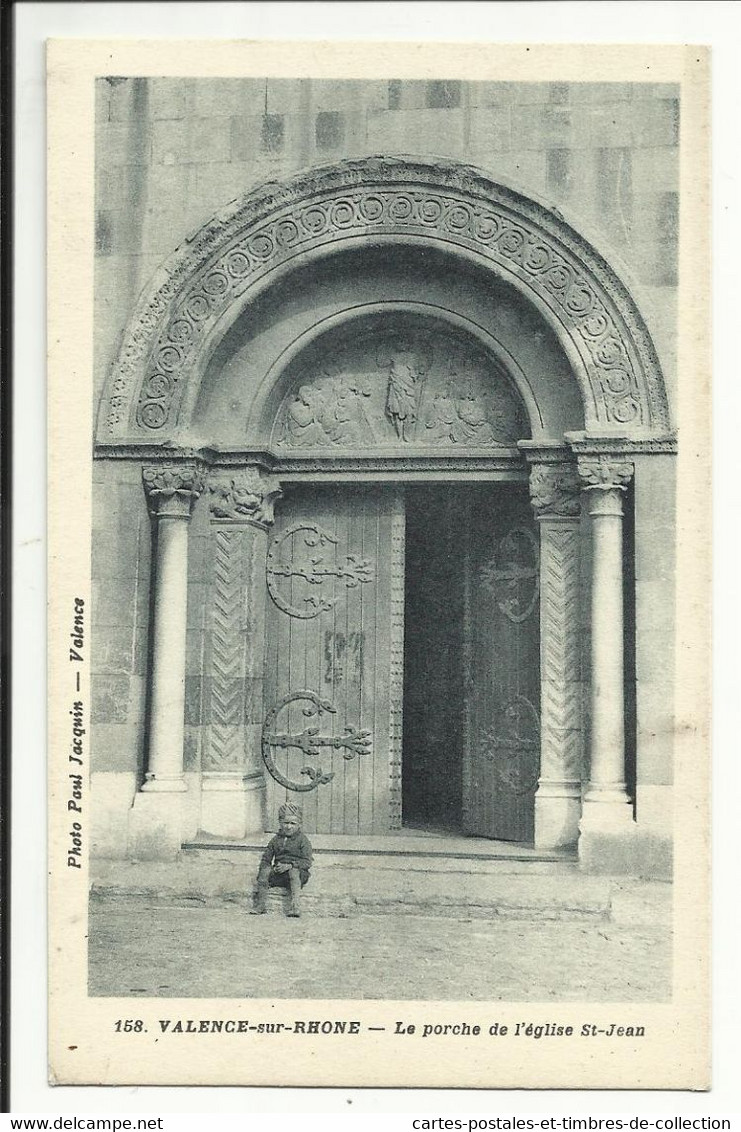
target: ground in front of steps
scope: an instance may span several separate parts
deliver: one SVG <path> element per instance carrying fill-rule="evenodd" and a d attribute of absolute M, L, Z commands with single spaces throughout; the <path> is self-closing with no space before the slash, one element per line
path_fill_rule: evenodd
<path fill-rule="evenodd" d="M 476 1001 L 667 1002 L 671 994 L 671 930 L 668 922 L 560 921 L 433 919 L 420 916 L 360 915 L 351 918 L 311 916 L 308 909 L 301 919 L 288 919 L 274 901 L 266 916 L 248 915 L 248 903 L 202 904 L 160 902 L 149 896 L 108 895 L 91 900 L 89 922 L 89 993 L 94 996 L 145 997 L 363 999 Z"/>

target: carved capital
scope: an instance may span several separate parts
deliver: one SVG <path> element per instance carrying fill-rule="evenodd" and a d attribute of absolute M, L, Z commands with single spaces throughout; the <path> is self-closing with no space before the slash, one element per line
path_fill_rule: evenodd
<path fill-rule="evenodd" d="M 579 456 L 578 461 L 578 470 L 585 489 L 618 489 L 625 490 L 634 474 L 634 465 L 632 461 L 604 454 L 594 456 Z"/>
<path fill-rule="evenodd" d="M 151 515 L 188 518 L 193 505 L 204 489 L 206 480 L 205 470 L 198 464 L 158 464 L 142 468 L 142 480 Z"/>
<path fill-rule="evenodd" d="M 573 465 L 560 464 L 556 465 L 536 465 L 531 468 L 529 483 L 531 501 L 536 518 L 543 519 L 554 517 L 565 517 L 574 518 L 579 516 L 581 507 L 579 478 Z"/>
<path fill-rule="evenodd" d="M 275 477 L 251 468 L 212 477 L 209 483 L 210 509 L 213 518 L 238 522 L 251 522 L 266 526 L 273 523 L 275 502 L 281 497 L 282 492 L 279 480 Z"/>

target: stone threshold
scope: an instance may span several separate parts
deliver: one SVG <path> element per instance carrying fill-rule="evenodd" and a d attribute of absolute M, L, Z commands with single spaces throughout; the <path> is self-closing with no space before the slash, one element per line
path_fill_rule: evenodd
<path fill-rule="evenodd" d="M 410 856 L 421 857 L 443 857 L 447 859 L 525 862 L 577 862 L 577 849 L 543 849 L 526 844 L 444 834 L 434 835 L 409 831 L 401 832 L 378 836 L 334 835 L 312 834 L 310 838 L 315 855 L 320 854 L 390 857 Z M 266 833 L 243 839 L 231 839 L 200 833 L 194 840 L 183 844 L 183 850 L 262 851 L 270 834 Z"/>

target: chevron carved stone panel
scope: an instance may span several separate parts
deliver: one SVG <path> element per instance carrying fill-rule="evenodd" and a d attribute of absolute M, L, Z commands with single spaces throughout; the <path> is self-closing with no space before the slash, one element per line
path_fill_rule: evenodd
<path fill-rule="evenodd" d="M 582 717 L 579 630 L 579 528 L 577 522 L 547 520 L 540 521 L 541 548 L 541 782 L 556 782 L 579 781 L 581 777 L 582 743 Z"/>
<path fill-rule="evenodd" d="M 213 559 L 213 581 L 210 630 L 211 676 L 211 716 L 210 739 L 204 762 L 204 770 L 212 772 L 240 771 L 245 763 L 245 685 L 246 645 L 245 604 L 248 568 L 247 542 L 251 532 L 246 528 L 213 526 L 212 531 Z"/>
<path fill-rule="evenodd" d="M 389 633 L 390 645 L 390 702 L 389 723 L 390 815 L 389 828 L 402 829 L 402 755 L 404 674 L 404 613 L 405 591 L 405 511 L 403 495 L 397 494 L 392 504 L 390 565 L 391 569 L 391 612 Z"/>

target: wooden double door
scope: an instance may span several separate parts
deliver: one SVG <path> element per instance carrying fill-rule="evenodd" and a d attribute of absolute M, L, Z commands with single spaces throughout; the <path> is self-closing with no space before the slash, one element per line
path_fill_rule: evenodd
<path fill-rule="evenodd" d="M 532 840 L 534 796 L 539 766 L 539 573 L 537 532 L 525 490 L 515 484 L 398 486 L 354 485 L 290 485 L 278 509 L 267 555 L 266 672 L 262 747 L 271 819 L 285 799 L 301 801 L 307 832 L 377 835 L 400 829 L 447 832 L 526 842 Z"/>

